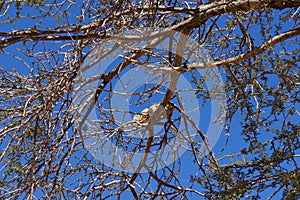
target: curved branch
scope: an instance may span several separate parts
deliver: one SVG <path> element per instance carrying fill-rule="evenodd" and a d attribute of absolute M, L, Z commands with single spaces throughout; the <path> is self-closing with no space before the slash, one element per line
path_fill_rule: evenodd
<path fill-rule="evenodd" d="M 264 44 L 259 47 L 254 48 L 254 50 L 244 54 L 231 58 L 222 61 L 218 61 L 211 64 L 214 66 L 222 66 L 227 64 L 231 64 L 240 62 L 246 59 L 248 59 L 262 53 L 264 51 L 268 48 L 268 47 L 273 46 L 278 43 L 295 36 L 300 35 L 300 26 L 299 28 L 293 29 L 291 30 L 276 36 L 272 38 Z"/>
<path fill-rule="evenodd" d="M 253 57 L 259 54 L 260 54 L 267 49 L 267 48 L 285 40 L 291 38 L 295 36 L 300 35 L 300 26 L 299 28 L 293 29 L 281 34 L 276 36 L 272 38 L 264 44 L 259 47 L 255 47 L 254 50 L 247 53 L 245 53 L 235 57 L 226 59 L 221 61 L 217 61 L 210 64 L 197 63 L 193 63 L 189 65 L 188 64 L 188 69 L 191 70 L 202 68 L 210 68 L 214 67 L 227 65 L 231 64 L 235 64 L 242 61 Z"/>

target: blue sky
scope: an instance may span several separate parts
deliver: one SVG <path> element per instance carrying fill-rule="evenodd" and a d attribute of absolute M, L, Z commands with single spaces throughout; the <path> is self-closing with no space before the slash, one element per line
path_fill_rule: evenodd
<path fill-rule="evenodd" d="M 213 149 L 217 157 L 219 156 L 238 152 L 242 147 L 247 146 L 247 143 L 243 140 L 243 136 L 240 135 L 240 131 L 242 127 L 240 120 L 243 115 L 239 110 L 236 114 L 232 121 L 228 143 L 224 151 L 219 154 L 224 145 L 226 141 L 226 129 L 223 130 L 219 138 L 217 143 Z M 35 60 L 32 58 L 25 58 L 24 57 L 23 54 L 18 51 L 18 48 L 22 49 L 23 47 L 22 43 L 18 43 L 4 49 L 5 51 L 10 52 L 19 57 L 19 58 L 6 55 L 0 53 L 1 67 L 9 71 L 16 69 L 18 73 L 26 75 L 28 74 L 32 68 L 29 68 L 22 62 L 19 60 L 25 59 L 29 66 Z M 24 15 L 29 15 L 29 17 L 25 19 L 15 21 L 16 27 L 14 27 L 10 24 L 0 24 L 0 32 L 7 32 L 11 31 L 15 29 L 20 29 L 27 28 L 31 26 L 33 27 L 40 19 L 30 19 L 30 15 L 36 12 L 29 8 L 25 8 L 20 12 Z M 191 165 L 189 156 L 184 154 L 182 158 L 183 166 L 188 165 L 182 168 L 181 179 L 184 180 L 184 179 L 188 180 L 191 171 L 197 172 L 196 165 Z M 206 119 L 209 119 L 206 117 L 212 113 L 207 106 L 206 109 L 200 112 L 205 112 L 203 119 L 205 120 L 200 120 L 200 127 L 204 127 L 207 123 Z M 47 18 L 41 23 L 47 28 L 51 27 L 55 28 L 57 26 L 52 18 Z M 269 85 L 274 85 L 275 87 L 279 84 L 275 76 L 270 75 L 270 80 Z M 263 129 L 260 138 L 263 140 L 267 140 L 272 138 L 272 136 L 267 134 Z M 256 35 L 260 30 L 260 26 L 254 26 L 250 31 L 250 35 Z M 291 21 L 284 24 L 283 30 L 288 30 L 295 24 Z M 48 47 L 55 51 L 55 49 L 59 48 L 62 44 L 51 44 L 49 43 Z M 278 22 L 280 15 L 284 10 L 282 11 L 275 11 L 275 15 L 278 19 L 274 21 L 274 24 Z M 295 115 L 289 119 L 295 122 L 300 122 L 299 116 Z M 256 45 L 261 45 L 262 42 L 261 38 L 255 38 L 254 43 Z M 294 45 L 290 45 L 287 47 L 289 51 L 299 48 L 296 44 Z M 73 9 L 69 11 L 74 15 L 80 13 L 79 9 Z M 35 50 L 38 52 L 43 50 L 43 46 L 38 44 L 38 46 Z M 224 26 L 226 19 L 219 21 L 219 26 Z M 16 10 L 10 9 L 9 12 L 13 17 L 16 11 Z M 277 51 L 281 51 L 280 46 L 276 44 L 275 49 Z M 195 195 L 189 197 L 189 199 L 200 199 Z M 235 159 L 242 159 L 242 156 L 232 158 Z M 295 70 L 295 74 L 299 70 L 296 65 Z M 296 104 L 297 109 L 300 110 L 300 105 Z M 264 194 L 268 196 L 269 192 L 267 190 Z M 276 126 L 280 127 L 280 120 Z M 222 161 L 225 163 L 229 161 L 230 159 Z M 137 108 L 136 112 L 143 108 Z M 128 195 L 124 194 L 124 199 Z M 289 166 L 287 163 L 286 165 L 287 169 Z M 198 189 L 196 184 L 194 187 Z M 75 24 L 77 22 L 73 19 Z M 269 110 L 265 110 L 266 112 Z"/>

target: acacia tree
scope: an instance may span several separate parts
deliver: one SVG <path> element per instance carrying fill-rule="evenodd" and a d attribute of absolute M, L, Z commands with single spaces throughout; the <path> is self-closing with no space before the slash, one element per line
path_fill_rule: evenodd
<path fill-rule="evenodd" d="M 1 164 L 0 195 L 2 199 L 95 199 L 121 198 L 212 199 L 264 198 L 269 199 L 296 199 L 299 194 L 299 98 L 299 11 L 300 1 L 250 0 L 198 1 L 66 1 L 58 2 L 36 1 L 4 1 L 0 2 L 1 18 L 0 44 L 1 56 L 0 108 Z M 185 107 L 183 87 L 179 87 L 180 79 L 184 75 L 190 83 L 193 96 L 188 100 L 197 99 L 197 113 L 205 109 L 205 104 L 222 93 L 226 94 L 226 116 L 222 108 L 214 120 L 224 124 L 224 129 L 217 144 L 213 146 L 202 126 L 194 121 L 194 114 Z M 115 55 L 116 60 L 103 70 L 103 61 L 99 67 L 99 73 L 86 77 L 84 72 L 104 60 L 107 55 Z M 130 93 L 126 90 L 134 80 L 125 73 L 129 70 L 143 69 L 142 81 Z M 113 99 L 118 95 L 130 97 L 127 103 L 131 109 L 126 110 L 112 105 Z M 196 74 L 198 69 L 217 70 L 222 81 L 208 74 Z M 84 121 L 90 105 L 96 110 L 96 120 Z M 170 154 L 174 162 L 166 163 L 169 157 L 160 157 L 168 146 L 174 150 Z M 219 85 L 223 84 L 223 88 L 208 88 L 207 80 L 212 80 Z M 97 84 L 84 88 L 81 83 L 91 83 L 91 77 Z M 120 159 L 119 149 L 130 152 Z M 117 83 L 123 83 L 122 90 L 117 90 Z M 141 155 L 137 161 L 132 161 L 136 154 Z M 184 154 L 180 155 L 179 148 L 185 148 Z M 106 163 L 106 158 L 112 158 L 111 164 Z M 132 120 L 118 120 L 129 116 Z M 117 49 L 123 50 L 121 54 L 115 53 Z M 125 167 L 132 165 L 132 172 Z M 155 126 L 160 126 L 160 131 L 155 130 Z"/>

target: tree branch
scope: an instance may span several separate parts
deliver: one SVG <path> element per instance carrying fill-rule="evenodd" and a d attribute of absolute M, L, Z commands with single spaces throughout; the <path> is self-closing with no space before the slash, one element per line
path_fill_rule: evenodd
<path fill-rule="evenodd" d="M 242 61 L 253 57 L 257 55 L 262 53 L 264 51 L 269 47 L 273 46 L 278 43 L 290 38 L 296 36 L 300 34 L 300 26 L 299 28 L 293 29 L 291 30 L 276 36 L 272 38 L 264 44 L 259 47 L 254 48 L 254 50 L 247 53 L 245 53 L 235 57 L 226 59 L 227 60 L 217 61 L 210 64 L 197 63 L 193 63 L 189 65 L 188 66 L 189 71 L 190 70 L 202 68 L 210 68 L 219 66 L 223 66 L 231 64 L 235 64 Z"/>

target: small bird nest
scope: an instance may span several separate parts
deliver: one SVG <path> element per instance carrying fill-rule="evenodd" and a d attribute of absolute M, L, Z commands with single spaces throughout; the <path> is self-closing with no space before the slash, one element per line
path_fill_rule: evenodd
<path fill-rule="evenodd" d="M 164 119 L 165 119 L 169 120 L 174 110 L 174 105 L 173 103 L 169 103 L 165 106 L 162 105 L 158 103 L 153 105 L 148 108 L 145 108 L 140 114 L 136 114 L 133 118 L 133 122 L 134 121 L 138 123 L 149 123 L 150 121 L 153 123 L 158 122 Z"/>

